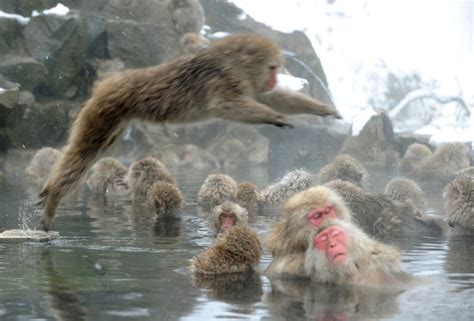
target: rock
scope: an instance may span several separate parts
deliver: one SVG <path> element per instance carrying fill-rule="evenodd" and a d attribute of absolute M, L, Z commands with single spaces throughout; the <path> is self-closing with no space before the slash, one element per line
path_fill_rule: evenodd
<path fill-rule="evenodd" d="M 70 121 L 68 113 L 68 104 L 63 101 L 54 101 L 46 103 L 36 104 L 32 107 L 26 108 L 23 116 L 19 122 L 12 127 L 12 138 L 16 147 L 33 147 L 37 148 L 46 145 L 53 146 L 64 141 L 67 135 L 68 130 L 70 126 Z"/>
<path fill-rule="evenodd" d="M 13 243 L 29 241 L 36 241 L 41 242 L 50 241 L 59 237 L 59 232 L 50 231 L 48 232 L 37 230 L 29 230 L 13 229 L 11 230 L 7 230 L 0 233 L 0 243 Z"/>
<path fill-rule="evenodd" d="M 20 84 L 22 90 L 26 90 L 33 91 L 36 87 L 45 82 L 47 74 L 45 66 L 33 58 L 29 57 L 14 55 L 4 55 L 0 57 L 0 73 L 12 80 Z"/>
<path fill-rule="evenodd" d="M 85 17 L 78 13 L 72 11 L 66 15 L 62 16 L 54 15 L 40 15 L 32 18 L 26 27 L 23 33 L 32 55 L 36 60 L 45 65 L 49 73 L 48 80 L 42 93 L 59 97 L 71 98 L 83 94 L 84 88 L 88 86 L 89 79 L 83 75 L 86 64 L 86 58 L 88 54 L 94 53 L 98 55 L 105 55 L 105 46 L 101 44 L 105 36 L 105 19 L 98 17 Z"/>
<path fill-rule="evenodd" d="M 168 60 L 177 55 L 180 51 L 180 46 L 176 38 L 174 31 L 171 26 L 163 23 L 157 24 L 153 23 L 144 23 L 128 20 L 114 20 L 108 22 L 107 26 L 108 42 L 108 49 L 112 58 L 120 58 L 127 67 L 142 67 L 159 64 Z"/>
<path fill-rule="evenodd" d="M 3 54 L 15 54 L 24 55 L 28 54 L 28 50 L 26 49 L 26 45 L 21 33 L 23 27 L 17 20 L 3 17 L 0 17 L 0 52 Z M 5 10 L 0 3 L 0 10 L 6 11 Z M 12 12 L 11 10 L 6 12 Z"/>
<path fill-rule="evenodd" d="M 387 166 L 391 166 L 392 159 L 396 153 L 398 154 L 395 149 L 395 138 L 391 121 L 385 112 L 378 112 L 378 114 L 371 117 L 357 136 L 348 135 L 345 140 L 341 148 L 339 153 L 352 155 L 363 163 L 368 167 L 387 168 Z"/>
<path fill-rule="evenodd" d="M 0 108 L 5 107 L 9 109 L 12 109 L 17 105 L 19 97 L 19 89 L 17 88 L 10 88 L 12 89 L 2 88 L 0 85 Z"/>

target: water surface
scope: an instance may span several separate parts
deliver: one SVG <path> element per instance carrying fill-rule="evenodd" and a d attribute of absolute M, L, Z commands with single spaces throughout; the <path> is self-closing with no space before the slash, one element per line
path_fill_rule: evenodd
<path fill-rule="evenodd" d="M 207 173 L 182 173 L 176 176 L 188 203 L 180 223 L 156 224 L 153 215 L 148 214 L 145 207 L 129 202 L 126 197 L 119 197 L 106 203 L 96 200 L 85 190 L 68 199 L 60 209 L 54 227 L 62 234 L 59 239 L 46 243 L 33 242 L 0 244 L 0 320 L 225 320 L 229 319 L 260 320 L 474 320 L 474 243 L 472 238 L 437 238 L 421 236 L 400 240 L 403 268 L 426 281 L 422 284 L 404 291 L 355 287 L 326 287 L 299 281 L 270 281 L 262 275 L 244 275 L 194 281 L 184 272 L 189 259 L 213 243 L 213 235 L 205 221 L 198 215 L 195 203 L 196 194 Z M 34 227 L 38 222 L 41 212 L 36 206 L 36 191 L 19 177 L 0 178 L 0 229 Z M 267 211 L 251 224 L 262 238 L 269 229 L 278 213 Z M 428 191 L 429 213 L 444 216 L 440 190 Z M 261 187 L 274 179 L 259 172 L 233 175 L 240 181 L 251 180 Z M 390 177 L 372 175 L 371 190 L 381 190 Z M 265 253 L 260 266 L 262 272 L 270 262 L 271 256 Z"/>

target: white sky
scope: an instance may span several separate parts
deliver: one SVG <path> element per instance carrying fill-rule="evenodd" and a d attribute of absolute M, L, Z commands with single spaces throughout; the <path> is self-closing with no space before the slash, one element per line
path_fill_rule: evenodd
<path fill-rule="evenodd" d="M 461 95 L 473 107 L 474 101 L 474 0 L 336 0 L 332 6 L 325 0 L 232 0 L 235 4 L 256 20 L 264 23 L 279 31 L 286 32 L 301 30 L 306 32 L 321 60 L 328 78 L 329 86 L 338 107 L 347 120 L 352 120 L 360 110 L 366 107 L 368 98 L 376 96 L 381 87 L 376 80 L 371 83 L 366 79 L 376 79 L 380 74 L 380 65 L 382 60 L 391 71 L 419 72 L 423 80 L 434 80 L 438 84 L 437 93 L 444 95 Z"/>

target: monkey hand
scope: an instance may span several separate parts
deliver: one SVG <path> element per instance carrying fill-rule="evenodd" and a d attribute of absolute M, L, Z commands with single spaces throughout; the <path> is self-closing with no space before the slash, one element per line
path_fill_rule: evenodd
<path fill-rule="evenodd" d="M 294 128 L 294 125 L 291 124 L 287 122 L 282 120 L 283 121 L 278 121 L 279 120 L 271 122 L 268 123 L 278 127 L 283 128 Z"/>
<path fill-rule="evenodd" d="M 52 228 L 52 223 L 50 219 L 46 218 L 43 216 L 41 220 L 41 229 L 46 232 L 50 231 Z"/>

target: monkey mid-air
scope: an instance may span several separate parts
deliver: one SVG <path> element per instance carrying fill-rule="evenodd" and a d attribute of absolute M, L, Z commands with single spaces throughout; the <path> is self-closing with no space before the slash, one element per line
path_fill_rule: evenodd
<path fill-rule="evenodd" d="M 46 231 L 50 229 L 60 200 L 74 187 L 78 184 L 98 155 L 113 143 L 120 135 L 130 120 L 139 119 L 156 122 L 185 122 L 198 121 L 214 117 L 250 124 L 271 124 L 281 127 L 292 127 L 284 114 L 299 114 L 304 113 L 324 116 L 331 115 L 341 118 L 335 108 L 300 93 L 281 89 L 275 89 L 278 69 L 282 66 L 283 59 L 279 48 L 271 40 L 258 36 L 241 34 L 228 36 L 214 42 L 207 48 L 192 55 L 183 56 L 160 65 L 147 68 L 130 70 L 114 75 L 95 84 L 91 96 L 81 110 L 74 123 L 63 155 L 40 193 L 40 202 L 44 207 L 41 227 Z"/>

